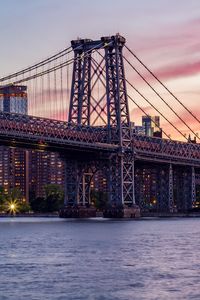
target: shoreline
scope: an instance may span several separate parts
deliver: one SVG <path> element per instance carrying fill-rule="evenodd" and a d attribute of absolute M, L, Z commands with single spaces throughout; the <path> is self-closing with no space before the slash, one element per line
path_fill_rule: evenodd
<path fill-rule="evenodd" d="M 57 213 L 46 213 L 38 214 L 40 213 L 36 213 L 34 214 L 17 214 L 13 215 L 9 214 L 0 214 L 0 218 L 4 218 L 19 217 L 27 217 L 27 218 L 31 217 L 35 218 L 33 217 L 41 217 L 50 218 L 54 218 L 58 217 L 59 219 L 59 214 Z"/>
<path fill-rule="evenodd" d="M 121 219 L 128 220 L 128 219 L 132 220 L 159 219 L 181 218 L 200 218 L 200 212 L 194 212 L 192 213 L 176 213 L 172 214 L 162 213 L 143 213 L 142 212 L 141 217 L 135 218 L 123 218 Z M 32 213 L 30 214 L 17 214 L 13 215 L 7 214 L 0 214 L 0 218 L 10 218 L 14 217 L 19 218 L 21 217 L 26 218 L 59 218 L 59 213 Z M 99 214 L 93 219 L 98 218 L 103 218 L 103 214 Z M 69 219 L 71 218 L 67 218 L 65 219 Z M 80 219 L 82 218 L 78 218 L 76 219 Z M 83 218 L 86 219 L 88 218 Z"/>
<path fill-rule="evenodd" d="M 190 213 L 186 212 L 188 213 L 141 213 L 141 218 L 196 218 L 200 217 L 200 212 L 188 212 Z"/>

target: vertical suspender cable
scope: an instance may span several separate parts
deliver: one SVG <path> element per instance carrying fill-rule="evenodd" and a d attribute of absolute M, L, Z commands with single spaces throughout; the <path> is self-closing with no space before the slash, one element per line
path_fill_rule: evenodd
<path fill-rule="evenodd" d="M 51 73 L 48 73 L 47 76 L 47 83 L 48 95 L 48 99 L 47 103 L 48 111 L 51 105 Z M 50 64 L 49 62 L 49 66 L 50 68 Z"/>
<path fill-rule="evenodd" d="M 66 102 L 64 106 L 66 109 L 67 107 L 68 106 L 68 111 L 69 111 L 70 95 L 70 90 L 69 75 L 69 67 L 71 67 L 67 64 L 66 68 L 67 74 L 66 72 L 67 76 L 67 93 Z M 64 114 L 64 120 L 67 120 L 68 119 L 68 115 Z M 69 54 L 67 54 L 66 58 L 67 62 L 69 58 Z M 68 105 L 66 105 L 67 103 Z"/>
<path fill-rule="evenodd" d="M 63 114 L 64 110 L 63 103 L 63 70 L 61 67 L 60 72 L 60 85 L 61 89 L 60 94 L 60 102 L 59 100 L 60 104 L 60 119 L 63 120 Z"/>
<path fill-rule="evenodd" d="M 57 77 L 56 70 L 54 70 L 54 95 L 53 108 L 53 112 L 50 113 L 54 116 L 56 115 L 57 115 L 58 112 L 57 107 Z M 56 64 L 57 63 L 54 63 L 54 67 Z M 56 117 L 52 117 L 54 118 Z"/>

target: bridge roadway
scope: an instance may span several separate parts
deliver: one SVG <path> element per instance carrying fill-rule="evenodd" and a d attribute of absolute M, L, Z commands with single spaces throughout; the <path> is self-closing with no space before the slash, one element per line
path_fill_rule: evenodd
<path fill-rule="evenodd" d="M 66 122 L 43 118 L 19 114 L 0 112 L 0 143 L 4 145 L 24 147 L 27 148 L 57 151 L 72 151 L 93 153 L 98 156 L 99 152 L 106 153 L 110 153 L 117 152 L 119 149 L 118 145 L 110 144 L 107 141 L 107 132 L 105 127 L 73 126 Z M 134 159 L 140 161 L 145 161 L 162 163 L 171 163 L 179 165 L 186 165 L 200 167 L 200 144 L 187 143 L 158 138 L 154 138 L 140 135 L 133 134 L 133 139 Z"/>

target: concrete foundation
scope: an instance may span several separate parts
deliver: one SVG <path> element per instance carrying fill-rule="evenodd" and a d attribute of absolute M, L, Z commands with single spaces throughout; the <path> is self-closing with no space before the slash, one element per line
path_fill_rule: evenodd
<path fill-rule="evenodd" d="M 70 206 L 68 207 L 64 207 L 64 208 L 60 210 L 59 215 L 60 218 L 87 218 L 96 217 L 96 208 L 92 207 L 79 206 L 75 207 L 70 207 Z"/>
<path fill-rule="evenodd" d="M 106 218 L 139 218 L 140 216 L 140 209 L 137 205 L 130 207 L 125 206 L 123 207 L 113 207 L 105 209 L 103 213 L 103 217 Z"/>

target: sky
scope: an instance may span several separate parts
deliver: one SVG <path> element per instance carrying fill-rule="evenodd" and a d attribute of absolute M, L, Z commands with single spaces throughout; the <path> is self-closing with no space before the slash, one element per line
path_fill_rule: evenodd
<path fill-rule="evenodd" d="M 71 40 L 78 37 L 96 39 L 102 36 L 112 35 L 118 32 L 126 38 L 127 44 L 159 77 L 174 93 L 188 107 L 200 118 L 200 108 L 199 104 L 200 94 L 200 0 L 194 0 L 122 0 L 103 0 L 99 1 L 91 0 L 0 0 L 0 31 L 1 35 L 0 58 L 0 77 L 21 69 L 53 54 L 69 45 Z M 192 118 L 178 105 L 166 96 L 166 92 L 162 90 L 161 92 L 177 110 L 180 115 L 185 119 L 195 132 L 200 132 L 199 124 Z M 139 124 L 141 120 L 141 112 L 132 105 L 130 108 L 132 120 Z M 172 114 L 170 119 L 185 133 L 189 133 L 182 123 Z M 149 114 L 153 113 L 149 106 L 141 100 L 141 104 Z M 163 119 L 162 124 L 166 131 L 170 132 L 171 129 Z M 139 88 L 149 94 L 142 82 L 138 82 Z M 160 109 L 164 109 L 162 104 L 154 97 L 153 99 Z M 133 73 L 132 77 L 133 83 L 138 81 Z M 167 110 L 162 111 L 168 114 Z"/>

